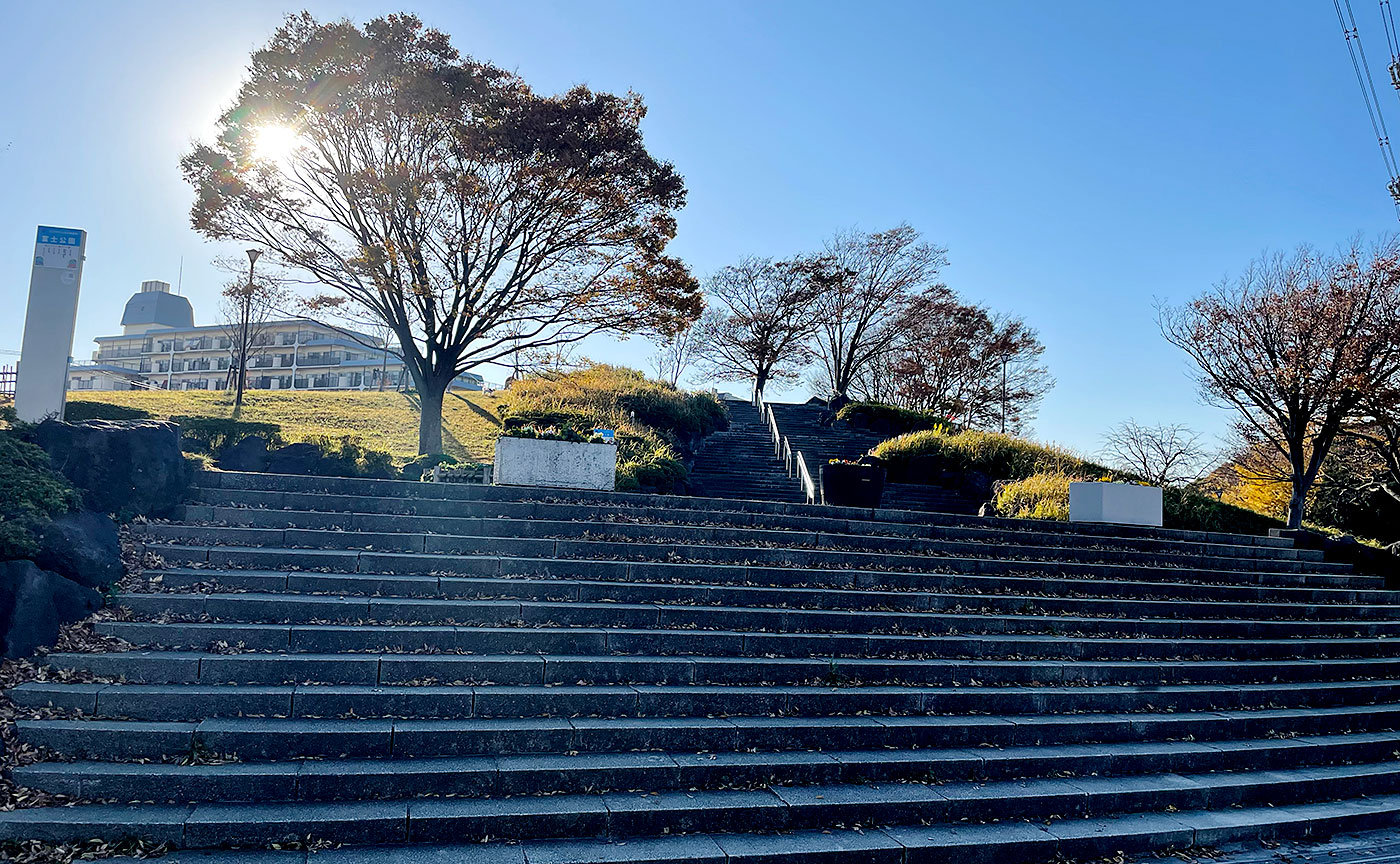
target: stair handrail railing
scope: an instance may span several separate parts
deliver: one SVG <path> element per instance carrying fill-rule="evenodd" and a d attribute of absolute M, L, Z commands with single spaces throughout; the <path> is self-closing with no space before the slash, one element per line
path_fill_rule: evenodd
<path fill-rule="evenodd" d="M 761 420 L 766 421 L 774 448 L 774 456 L 783 460 L 785 471 L 790 478 L 795 476 L 799 481 L 807 503 L 814 504 L 818 502 L 817 489 L 800 450 L 793 449 L 789 439 L 780 432 L 773 409 L 763 398 L 762 390 L 756 388 L 754 392 L 754 403 L 759 410 Z"/>

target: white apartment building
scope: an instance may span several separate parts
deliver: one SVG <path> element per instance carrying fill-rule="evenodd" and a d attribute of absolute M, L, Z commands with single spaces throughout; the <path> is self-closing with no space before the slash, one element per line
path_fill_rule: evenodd
<path fill-rule="evenodd" d="M 183 390 L 219 390 L 233 386 L 231 341 L 225 325 L 195 326 L 192 306 L 187 298 L 171 293 L 169 283 L 153 280 L 142 283 L 141 290 L 127 302 L 121 322 L 122 335 L 97 337 L 91 363 L 69 367 L 68 386 L 70 390 L 174 389 Z M 412 385 L 401 361 L 393 354 L 393 346 L 371 336 L 296 319 L 274 321 L 261 325 L 246 371 L 246 386 L 250 389 L 308 390 L 395 389 Z M 481 390 L 483 378 L 468 372 L 453 382 L 460 389 Z"/>

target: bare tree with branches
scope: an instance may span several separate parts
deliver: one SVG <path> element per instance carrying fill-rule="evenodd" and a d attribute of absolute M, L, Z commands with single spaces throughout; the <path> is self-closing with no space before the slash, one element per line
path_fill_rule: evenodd
<path fill-rule="evenodd" d="M 819 323 L 816 335 L 816 351 L 824 367 L 824 379 L 833 397 L 844 401 L 854 383 L 888 352 L 899 331 L 892 325 L 909 302 L 935 284 L 939 271 L 947 262 L 945 249 L 921 242 L 918 232 L 903 223 L 887 231 L 868 234 L 852 231 L 841 233 L 828 242 L 823 260 L 827 267 L 824 290 L 817 301 L 815 313 Z"/>
<path fill-rule="evenodd" d="M 460 373 L 526 351 L 551 351 L 601 332 L 661 332 L 700 314 L 699 286 L 681 262 L 664 254 L 685 199 L 684 182 L 672 165 L 652 157 L 641 140 L 645 107 L 637 94 L 618 96 L 578 87 L 558 96 L 540 96 L 512 73 L 460 55 L 444 33 L 426 28 L 411 14 L 377 18 L 359 27 L 345 20 L 322 24 L 304 13 L 287 18 L 265 47 L 254 53 L 246 80 L 211 142 L 198 144 L 182 161 L 183 174 L 196 191 L 191 223 L 207 237 L 257 243 L 276 261 L 329 291 L 309 302 L 313 315 L 350 306 L 390 325 L 420 398 L 419 452 L 441 452 L 443 394 Z M 294 144 L 281 153 L 265 143 L 288 139 Z"/>
<path fill-rule="evenodd" d="M 686 371 L 696 363 L 701 350 L 701 329 L 697 326 L 691 325 L 669 334 L 659 334 L 655 341 L 657 349 L 651 358 L 652 366 L 658 378 L 674 386 L 678 386 Z"/>
<path fill-rule="evenodd" d="M 1273 448 L 1286 464 L 1292 491 L 1288 511 L 1288 526 L 1301 527 L 1308 495 L 1336 438 L 1369 395 L 1387 389 L 1400 375 L 1400 245 L 1393 236 L 1368 249 L 1356 242 L 1330 256 L 1304 246 L 1291 255 L 1275 255 L 1253 262 L 1235 282 L 1223 282 L 1185 306 L 1159 308 L 1159 323 L 1166 339 L 1186 352 L 1199 367 L 1198 382 L 1205 399 L 1238 411 L 1242 428 Z"/>
<path fill-rule="evenodd" d="M 823 260 L 801 257 L 786 261 L 750 257 L 719 270 L 705 283 L 713 305 L 696 324 L 700 359 L 713 375 L 722 380 L 754 380 L 754 393 L 762 392 L 771 382 L 796 381 L 800 368 L 811 360 L 809 342 L 818 325 L 813 315 L 813 305 L 825 287 L 823 280 L 830 269 Z"/>
<path fill-rule="evenodd" d="M 1218 461 L 1210 449 L 1203 444 L 1201 436 L 1183 424 L 1167 424 L 1145 425 L 1129 419 L 1113 427 L 1104 437 L 1103 456 L 1112 466 L 1162 487 L 1182 487 L 1198 482 L 1208 475 Z"/>
<path fill-rule="evenodd" d="M 216 268 L 230 274 L 222 290 L 219 309 L 221 336 L 228 341 L 229 365 L 225 386 L 236 390 L 232 416 L 236 419 L 241 416 L 249 361 L 253 353 L 267 342 L 271 324 L 282 315 L 290 297 L 280 279 L 270 273 L 255 273 L 250 281 L 243 261 L 231 258 L 217 258 L 214 263 Z"/>

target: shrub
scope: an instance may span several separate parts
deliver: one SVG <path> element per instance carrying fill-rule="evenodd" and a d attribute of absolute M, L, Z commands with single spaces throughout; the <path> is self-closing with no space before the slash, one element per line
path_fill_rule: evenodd
<path fill-rule="evenodd" d="M 229 447 L 246 438 L 257 436 L 266 439 L 270 447 L 283 444 L 280 425 L 274 423 L 256 422 L 210 417 L 175 416 L 170 418 L 180 426 L 182 449 L 211 456 L 217 459 Z"/>
<path fill-rule="evenodd" d="M 686 451 L 703 436 L 728 427 L 728 411 L 713 395 L 682 391 L 668 384 L 648 379 L 640 371 L 597 363 L 575 372 L 534 374 L 512 384 L 500 409 L 506 434 L 518 434 L 526 427 L 570 430 L 584 437 L 595 428 L 613 428 L 618 452 L 617 490 L 680 493 L 687 488 L 688 473 L 682 460 Z"/>
<path fill-rule="evenodd" d="M 137 420 L 150 419 L 152 415 L 143 409 L 102 402 L 95 402 L 76 400 L 65 403 L 64 418 L 66 422 L 80 422 L 90 420 Z"/>
<path fill-rule="evenodd" d="M 1038 473 L 1025 478 L 1000 484 L 996 492 L 995 502 L 998 515 L 1016 518 L 1045 519 L 1067 521 L 1069 517 L 1069 483 L 1075 478 L 1063 473 Z"/>
<path fill-rule="evenodd" d="M 396 476 L 391 455 L 387 451 L 370 450 L 365 447 L 363 440 L 355 436 L 342 436 L 335 438 L 328 436 L 309 436 L 299 443 L 309 444 L 315 447 L 319 454 L 319 459 L 311 468 L 311 473 L 318 476 L 363 477 L 379 479 L 390 479 Z"/>
<path fill-rule="evenodd" d="M 876 402 L 854 402 L 843 406 L 836 414 L 837 419 L 849 423 L 852 427 L 890 436 L 897 436 L 917 431 L 936 430 L 950 435 L 957 428 L 944 418 L 932 412 L 911 410 Z"/>
<path fill-rule="evenodd" d="M 431 473 L 434 467 L 439 465 L 452 466 L 459 464 L 459 460 L 447 453 L 421 455 L 415 459 L 410 461 L 403 466 L 401 473 L 402 478 L 406 480 L 420 480 Z"/>
<path fill-rule="evenodd" d="M 936 430 L 927 430 L 903 435 L 881 443 L 872 453 L 882 459 L 896 482 L 921 482 L 923 474 L 935 471 L 976 471 L 994 480 L 1022 480 L 1041 473 L 1067 473 L 1088 478 L 1136 481 L 1132 477 L 1081 458 L 1067 450 L 997 433 L 969 430 L 949 434 Z"/>
<path fill-rule="evenodd" d="M 1270 528 L 1285 528 L 1285 522 L 1253 511 L 1220 501 L 1191 489 L 1164 489 L 1164 527 L 1228 533 L 1257 534 L 1266 534 Z"/>
<path fill-rule="evenodd" d="M 9 433 L 0 433 L 0 560 L 30 557 L 37 552 L 37 541 L 32 529 L 35 524 L 78 508 L 81 504 L 80 496 L 62 475 L 52 469 L 47 454 L 37 445 L 23 441 Z"/>

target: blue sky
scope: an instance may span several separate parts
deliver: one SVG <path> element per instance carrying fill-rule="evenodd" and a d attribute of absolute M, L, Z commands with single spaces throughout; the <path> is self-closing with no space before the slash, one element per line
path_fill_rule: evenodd
<path fill-rule="evenodd" d="M 645 96 L 648 147 L 678 165 L 691 192 L 673 248 L 700 276 L 748 254 L 782 256 L 814 248 L 838 228 L 884 229 L 904 220 L 950 251 L 945 280 L 965 296 L 1023 316 L 1040 330 L 1058 386 L 1044 404 L 1036 435 L 1090 452 L 1116 421 L 1185 422 L 1212 436 L 1224 432 L 1228 415 L 1199 403 L 1183 357 L 1162 341 L 1154 323 L 1153 300 L 1183 301 L 1266 250 L 1308 242 L 1326 246 L 1396 228 L 1383 169 L 1331 6 L 1325 2 L 850 2 L 452 2 L 304 4 L 320 17 L 365 18 L 402 8 L 449 32 L 460 50 L 518 72 L 536 89 L 555 92 L 576 83 Z M 0 320 L 0 349 L 18 349 L 35 224 L 83 227 L 90 232 L 74 355 L 88 357 L 92 337 L 115 331 L 122 305 L 143 279 L 176 280 L 180 259 L 198 323 L 213 323 L 219 278 L 209 260 L 221 251 L 188 228 L 189 193 L 176 164 L 193 139 L 206 136 L 236 89 L 249 54 L 298 3 L 125 3 L 67 3 L 58 17 L 39 4 L 7 4 L 0 42 L 0 295 L 12 313 Z M 1363 41 L 1380 76 L 1388 59 L 1376 4 L 1355 3 Z M 588 346 L 592 357 L 642 364 L 650 347 L 636 341 Z M 1400 100 L 1383 80 L 1382 105 L 1400 134 Z"/>

